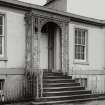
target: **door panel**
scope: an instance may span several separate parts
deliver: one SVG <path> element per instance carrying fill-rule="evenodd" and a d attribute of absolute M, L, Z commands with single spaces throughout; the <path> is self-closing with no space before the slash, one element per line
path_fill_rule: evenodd
<path fill-rule="evenodd" d="M 55 55 L 54 53 L 55 62 L 54 60 L 55 64 L 55 67 L 56 71 L 62 70 L 61 69 L 61 46 L 60 33 L 60 29 L 58 27 L 55 31 L 55 35 L 56 35 L 54 39 L 55 53 L 54 51 Z"/>
<path fill-rule="evenodd" d="M 54 68 L 54 35 L 52 31 L 50 31 L 48 37 L 49 41 L 48 39 L 48 64 L 49 62 L 48 66 L 49 70 L 55 69 Z"/>

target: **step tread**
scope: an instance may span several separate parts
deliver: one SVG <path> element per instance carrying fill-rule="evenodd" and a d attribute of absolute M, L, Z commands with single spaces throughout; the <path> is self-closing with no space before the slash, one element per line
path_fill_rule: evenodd
<path fill-rule="evenodd" d="M 63 83 L 49 83 L 46 85 L 55 85 L 66 84 L 79 84 L 81 83 L 77 83 L 73 82 L 75 83 L 71 83 L 67 82 L 69 83 L 61 82 Z"/>
<path fill-rule="evenodd" d="M 72 76 L 60 75 L 52 75 L 44 74 L 43 78 L 44 77 L 72 77 Z"/>
<path fill-rule="evenodd" d="M 51 79 L 45 78 L 42 80 L 51 81 L 62 81 L 63 80 L 72 81 L 70 80 L 75 81 L 75 79 L 71 79 L 65 78 L 64 79 L 60 78 L 56 79 L 58 78 Z"/>
<path fill-rule="evenodd" d="M 90 96 L 94 96 L 91 94 L 82 94 L 78 95 L 73 95 L 61 96 L 53 96 L 45 97 L 40 97 L 45 99 L 46 98 L 59 98 L 68 97 L 81 96 L 85 96 L 89 95 Z"/>
<path fill-rule="evenodd" d="M 61 77 L 66 78 L 72 78 L 72 76 L 68 76 L 58 75 L 44 75 L 43 78 L 55 78 L 53 77 L 58 78 L 63 78 Z"/>
<path fill-rule="evenodd" d="M 46 93 L 59 93 L 72 92 L 91 92 L 88 90 L 77 90 L 75 91 L 61 91 L 49 92 L 43 92 Z"/>
<path fill-rule="evenodd" d="M 105 97 L 98 97 L 94 98 L 89 98 L 79 99 L 71 100 L 67 100 L 55 101 L 48 101 L 44 102 L 46 101 L 42 102 L 32 102 L 32 104 L 40 105 L 41 104 L 51 104 L 64 103 L 68 103 L 72 102 L 70 103 L 81 101 L 88 101 L 101 99 L 105 99 Z"/>
<path fill-rule="evenodd" d="M 69 86 L 67 87 L 46 87 L 43 89 L 57 89 L 70 88 L 85 88 L 81 86 Z"/>
<path fill-rule="evenodd" d="M 43 72 L 46 74 L 62 74 L 63 76 L 63 73 L 61 72 Z"/>

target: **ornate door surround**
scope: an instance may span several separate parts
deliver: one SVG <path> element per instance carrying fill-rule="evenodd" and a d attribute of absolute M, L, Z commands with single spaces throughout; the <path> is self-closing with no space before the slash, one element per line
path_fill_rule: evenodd
<path fill-rule="evenodd" d="M 61 50 L 61 64 L 62 62 L 61 66 L 62 72 L 65 73 L 69 70 L 69 35 L 68 31 L 69 26 L 70 18 L 63 15 L 56 14 L 42 11 L 38 10 L 32 10 L 31 12 L 27 12 L 25 15 L 26 31 L 26 69 L 25 67 L 26 71 L 26 72 L 31 73 L 37 72 L 38 74 L 40 67 L 40 40 L 41 30 L 44 25 L 48 22 L 52 22 L 57 24 L 61 29 L 61 45 L 62 43 Z"/>

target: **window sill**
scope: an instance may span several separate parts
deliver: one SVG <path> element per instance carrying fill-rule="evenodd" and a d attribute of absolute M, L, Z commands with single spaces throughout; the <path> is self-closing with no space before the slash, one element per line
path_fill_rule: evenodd
<path fill-rule="evenodd" d="M 8 59 L 6 58 L 0 58 L 0 61 L 8 61 Z"/>
<path fill-rule="evenodd" d="M 80 61 L 74 61 L 74 64 L 85 65 L 89 65 L 89 62 L 88 61 L 84 62 Z"/>

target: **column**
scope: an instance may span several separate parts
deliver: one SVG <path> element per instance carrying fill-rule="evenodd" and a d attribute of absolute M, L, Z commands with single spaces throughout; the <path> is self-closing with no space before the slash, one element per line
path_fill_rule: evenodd
<path fill-rule="evenodd" d="M 40 68 L 40 31 L 39 22 L 39 18 L 34 16 L 33 14 L 29 13 L 27 13 L 25 17 L 26 25 L 26 72 L 31 73 L 33 73 L 37 75 L 38 71 Z"/>
<path fill-rule="evenodd" d="M 25 72 L 28 77 L 29 73 L 31 73 L 32 69 L 31 71 L 32 67 L 32 17 L 28 12 L 25 16 L 26 28 L 26 51 L 25 60 L 26 58 Z"/>
<path fill-rule="evenodd" d="M 35 17 L 32 13 L 28 13 L 25 15 L 26 27 L 26 63 L 25 74 L 27 78 L 29 81 L 28 83 L 32 82 L 33 86 L 33 95 L 38 98 L 39 98 L 42 93 L 42 85 L 43 87 L 42 80 L 42 75 L 43 75 L 41 70 L 40 69 L 40 39 L 41 29 L 39 23 L 40 23 L 39 20 L 41 18 Z M 30 91 L 32 91 L 31 89 Z"/>

